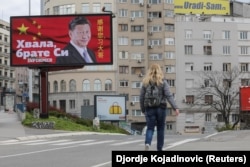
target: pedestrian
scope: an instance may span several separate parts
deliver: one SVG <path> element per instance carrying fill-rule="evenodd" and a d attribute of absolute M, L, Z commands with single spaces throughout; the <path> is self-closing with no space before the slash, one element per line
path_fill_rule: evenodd
<path fill-rule="evenodd" d="M 140 93 L 140 104 L 141 110 L 144 114 L 146 119 L 146 126 L 147 126 L 145 138 L 145 150 L 148 151 L 152 141 L 155 125 L 157 128 L 157 151 L 162 151 L 164 143 L 165 127 L 166 116 L 167 104 L 167 100 L 169 103 L 175 111 L 177 116 L 179 115 L 179 111 L 177 106 L 171 93 L 170 90 L 169 86 L 167 82 L 164 78 L 164 75 L 159 64 L 152 64 L 146 74 L 142 82 L 142 87 Z M 152 90 L 152 85 L 155 85 L 157 88 L 159 93 L 158 97 L 160 101 L 158 106 L 148 105 L 146 100 L 147 88 L 150 86 Z"/>

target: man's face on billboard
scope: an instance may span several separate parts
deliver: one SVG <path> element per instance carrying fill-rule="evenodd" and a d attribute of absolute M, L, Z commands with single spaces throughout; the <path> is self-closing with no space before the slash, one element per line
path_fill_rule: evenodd
<path fill-rule="evenodd" d="M 91 33 L 90 26 L 89 24 L 85 24 L 83 25 L 76 25 L 75 29 L 73 31 L 69 31 L 69 35 L 71 39 L 74 43 L 80 47 L 87 47 L 88 44 L 91 38 Z"/>

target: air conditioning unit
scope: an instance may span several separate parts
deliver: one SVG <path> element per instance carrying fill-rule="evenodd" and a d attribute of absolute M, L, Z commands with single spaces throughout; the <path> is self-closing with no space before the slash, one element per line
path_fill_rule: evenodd
<path fill-rule="evenodd" d="M 151 31 L 148 32 L 149 35 L 153 35 L 153 32 Z"/>
<path fill-rule="evenodd" d="M 141 63 L 141 59 L 138 59 L 137 62 L 140 63 Z"/>
<path fill-rule="evenodd" d="M 148 47 L 149 49 L 153 49 L 153 45 L 149 45 Z"/>
<path fill-rule="evenodd" d="M 137 76 L 141 77 L 145 76 L 141 73 Z"/>
<path fill-rule="evenodd" d="M 153 20 L 152 16 L 151 18 L 150 16 L 148 19 L 148 22 L 152 22 Z"/>
<path fill-rule="evenodd" d="M 147 8 L 150 8 L 151 6 L 152 5 L 148 3 L 147 6 Z"/>
<path fill-rule="evenodd" d="M 135 102 L 133 101 L 131 101 L 130 105 L 133 106 L 135 105 Z"/>
<path fill-rule="evenodd" d="M 209 38 L 208 43 L 212 43 L 212 40 L 210 39 Z"/>
<path fill-rule="evenodd" d="M 133 17 L 131 17 L 130 20 L 133 21 L 136 19 Z"/>
<path fill-rule="evenodd" d="M 144 6 L 144 0 L 139 0 L 139 2 L 140 6 Z"/>

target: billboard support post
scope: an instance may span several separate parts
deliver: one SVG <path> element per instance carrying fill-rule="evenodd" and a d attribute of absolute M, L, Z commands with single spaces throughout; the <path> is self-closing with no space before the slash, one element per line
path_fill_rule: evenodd
<path fill-rule="evenodd" d="M 49 117 L 48 110 L 48 71 L 45 69 L 41 68 L 40 71 L 40 118 L 47 118 Z"/>

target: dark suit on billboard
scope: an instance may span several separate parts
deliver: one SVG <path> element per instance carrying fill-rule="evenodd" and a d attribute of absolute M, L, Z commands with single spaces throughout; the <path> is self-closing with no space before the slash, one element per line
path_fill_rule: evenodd
<path fill-rule="evenodd" d="M 80 54 L 78 50 L 70 43 L 62 50 L 68 50 L 68 56 L 61 56 L 57 57 L 56 62 L 56 64 L 68 65 L 72 64 L 70 65 L 85 64 L 89 64 L 89 62 L 87 62 L 84 58 L 82 54 Z M 87 48 L 87 51 L 89 56 L 92 60 L 92 63 L 96 63 L 96 59 L 95 54 L 91 49 Z"/>

